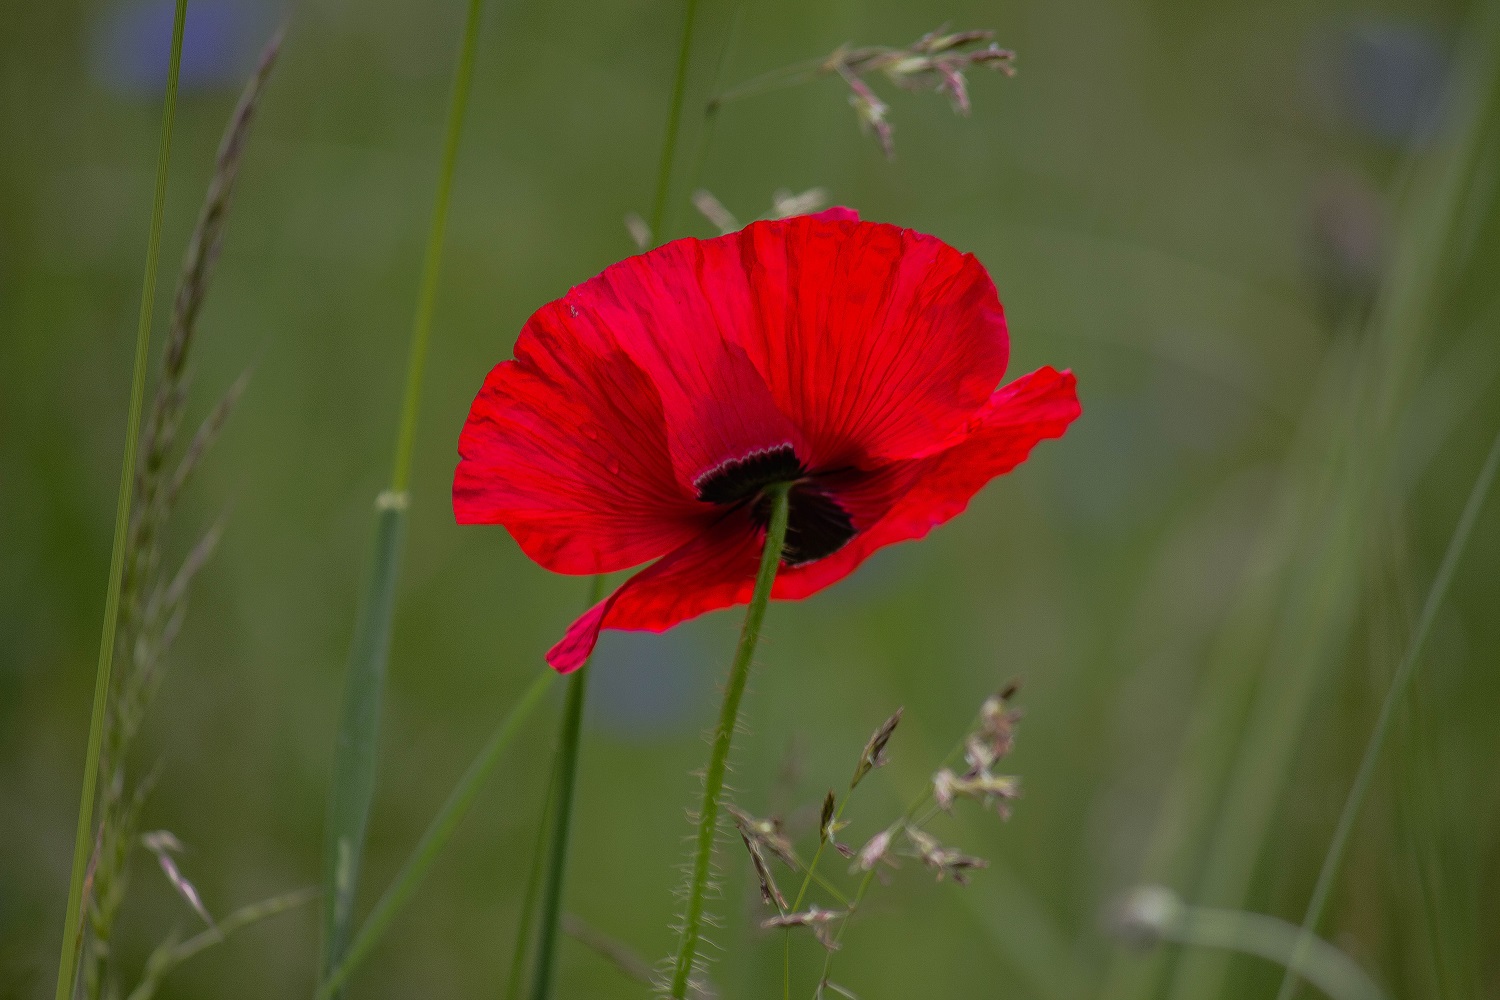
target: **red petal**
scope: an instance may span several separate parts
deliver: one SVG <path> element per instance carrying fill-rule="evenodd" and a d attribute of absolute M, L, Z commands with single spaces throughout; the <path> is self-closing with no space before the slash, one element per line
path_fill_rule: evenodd
<path fill-rule="evenodd" d="M 888 225 L 804 217 L 753 224 L 736 234 L 704 243 L 703 286 L 710 289 L 720 327 L 744 346 L 782 412 L 792 419 L 809 445 L 808 465 L 827 468 L 854 465 L 869 468 L 887 460 L 920 457 L 939 449 L 985 403 L 1003 374 L 1008 356 L 1008 338 L 1001 304 L 982 264 L 933 237 Z"/>
<path fill-rule="evenodd" d="M 833 206 L 815 213 L 810 213 L 807 217 L 816 220 L 833 221 L 860 222 L 858 211 L 842 206 Z"/>
<path fill-rule="evenodd" d="M 493 368 L 473 405 L 459 441 L 461 460 L 452 487 L 455 513 L 459 523 L 503 523 L 530 557 L 552 571 L 579 574 L 612 571 L 632 567 L 669 551 L 696 535 L 710 513 L 679 485 L 671 467 L 661 403 L 649 378 L 618 349 L 581 339 L 587 331 L 570 322 L 563 303 L 553 303 L 532 316 L 517 342 L 516 359 Z"/>
<path fill-rule="evenodd" d="M 601 628 L 660 631 L 709 611 L 750 601 L 763 538 L 742 509 L 732 512 L 694 539 L 638 573 L 572 624 L 563 638 L 547 653 L 547 663 L 563 674 L 581 667 L 593 650 Z"/>
<path fill-rule="evenodd" d="M 779 572 L 772 594 L 777 599 L 802 599 L 842 579 L 882 546 L 925 536 L 931 529 L 957 515 L 986 483 L 1020 464 L 1039 441 L 1060 436 L 1080 412 L 1072 373 L 1043 368 L 1000 389 L 971 421 L 961 443 L 923 459 L 894 463 L 859 480 L 837 483 L 837 496 L 847 505 L 857 525 L 870 524 L 844 548 L 822 560 Z M 741 509 L 732 511 L 690 541 L 637 574 L 574 623 L 547 655 L 548 662 L 561 673 L 575 670 L 585 662 L 603 628 L 659 631 L 706 612 L 749 601 L 763 537 Z"/>
<path fill-rule="evenodd" d="M 1043 439 L 1060 437 L 1081 411 L 1076 395 L 1076 380 L 1072 373 L 1044 367 L 999 389 L 971 421 L 966 435 L 959 443 L 936 455 L 883 468 L 865 489 L 874 498 L 900 493 L 874 525 L 854 537 L 847 546 L 825 558 L 779 574 L 772 596 L 781 599 L 802 599 L 847 576 L 875 551 L 887 545 L 923 537 L 933 528 L 961 513 L 975 494 L 994 478 L 1007 473 L 1026 459 L 1033 447 Z"/>
<path fill-rule="evenodd" d="M 672 462 L 679 482 L 687 489 L 707 470 L 751 453 L 790 444 L 806 455 L 796 427 L 778 408 L 755 366 L 731 334 L 733 324 L 753 318 L 745 315 L 725 315 L 717 301 L 718 290 L 704 254 L 715 242 L 683 239 L 618 263 L 569 293 L 566 301 L 579 312 L 573 322 L 591 325 L 631 357 L 655 384 L 663 407 Z"/>

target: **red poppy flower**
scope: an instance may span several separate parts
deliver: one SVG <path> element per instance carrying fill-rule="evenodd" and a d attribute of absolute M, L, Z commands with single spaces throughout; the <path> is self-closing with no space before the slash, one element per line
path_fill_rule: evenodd
<path fill-rule="evenodd" d="M 518 336 L 514 358 L 491 370 L 462 430 L 453 494 L 459 523 L 501 523 L 530 557 L 551 571 L 576 575 L 612 572 L 656 560 L 576 621 L 546 657 L 555 669 L 567 673 L 584 663 L 602 628 L 663 630 L 701 613 L 749 601 L 768 517 L 763 487 L 791 481 L 788 531 L 773 598 L 800 600 L 845 577 L 881 546 L 919 537 L 959 513 L 985 483 L 1020 464 L 1039 440 L 1060 436 L 1079 412 L 1073 374 L 1044 368 L 995 390 L 1008 362 L 1008 331 L 995 289 L 981 263 L 934 238 L 837 210 L 757 224 L 718 239 L 681 239 L 616 264 L 535 313 Z"/>

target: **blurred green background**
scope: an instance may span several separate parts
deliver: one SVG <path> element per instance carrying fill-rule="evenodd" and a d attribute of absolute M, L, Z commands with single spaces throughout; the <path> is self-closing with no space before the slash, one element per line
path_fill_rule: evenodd
<path fill-rule="evenodd" d="M 925 542 L 888 549 L 848 581 L 801 604 L 772 606 L 731 780 L 743 808 L 791 813 L 842 783 L 873 726 L 904 704 L 890 766 L 860 788 L 847 838 L 860 843 L 920 789 L 988 692 L 1019 674 L 1027 716 L 1012 760 L 1026 791 L 1007 825 L 972 810 L 939 832 L 994 865 L 961 890 L 906 865 L 850 928 L 833 977 L 862 997 L 1261 997 L 1275 989 L 1280 970 L 1256 959 L 1124 950 L 1105 931 L 1110 902 L 1141 881 L 1164 881 L 1188 899 L 1299 919 L 1379 704 L 1500 416 L 1496 107 L 1443 96 L 1460 65 L 1492 92 L 1493 72 L 1463 4 L 1409 0 L 882 2 L 750 1 L 723 81 L 727 84 L 852 43 L 904 44 L 940 24 L 991 28 L 1018 54 L 1018 77 L 972 73 L 973 118 L 955 117 L 940 97 L 875 85 L 892 105 L 898 158 L 888 163 L 858 127 L 837 79 L 726 106 L 699 179 L 743 220 L 769 211 L 772 190 L 825 187 L 832 202 L 940 236 L 988 265 L 1011 319 L 1014 375 L 1047 363 L 1076 370 L 1085 416 Z M 288 12 L 289 39 L 252 134 L 222 260 L 193 359 L 199 415 L 248 367 L 251 387 L 172 525 L 178 554 L 223 513 L 224 542 L 201 580 L 137 760 L 162 770 L 144 825 L 172 830 L 190 848 L 180 861 L 212 912 L 317 881 L 334 724 L 376 494 L 385 483 L 462 3 L 307 0 L 286 11 L 252 0 L 191 2 L 158 315 L 206 184 L 219 135 L 257 48 Z M 50 996 L 66 889 L 112 523 L 171 4 L 68 2 L 8 6 L 0 47 L 0 996 Z M 492 0 L 460 163 L 422 418 L 363 901 L 371 900 L 584 600 L 586 581 L 551 576 L 525 559 L 501 528 L 456 528 L 447 499 L 457 434 L 473 393 L 533 309 L 633 250 L 621 218 L 649 210 L 681 17 L 679 3 L 554 4 Z M 1321 929 L 1398 997 L 1500 996 L 1500 505 L 1481 518 L 1395 728 Z M 659 636 L 609 634 L 597 660 L 582 762 L 567 908 L 652 960 L 667 954 L 685 821 L 740 615 L 727 611 Z M 550 753 L 554 696 L 353 989 L 359 997 L 499 995 Z M 310 909 L 258 926 L 180 969 L 163 997 L 307 996 L 317 960 L 317 919 Z M 780 996 L 780 940 L 762 935 L 747 864 L 728 849 L 714 977 L 726 997 Z M 676 235 L 713 231 L 688 205 L 685 181 L 734 5 L 706 0 L 699 15 L 674 213 Z M 195 921 L 143 854 L 116 948 L 127 981 L 166 931 Z M 563 942 L 560 997 L 644 995 L 592 952 Z M 1416 238 L 1405 205 L 1454 204 L 1434 249 Z M 1453 193 L 1443 174 L 1464 132 L 1473 133 L 1475 183 Z M 809 993 L 820 949 L 798 939 L 794 969 Z"/>

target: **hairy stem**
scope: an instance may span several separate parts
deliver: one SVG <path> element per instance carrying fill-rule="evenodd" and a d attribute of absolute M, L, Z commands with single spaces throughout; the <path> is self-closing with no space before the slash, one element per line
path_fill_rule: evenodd
<path fill-rule="evenodd" d="M 85 877 L 93 841 L 92 826 L 103 733 L 109 697 L 133 485 L 135 476 L 162 227 L 185 22 L 186 0 L 176 1 L 150 230 L 138 323 L 127 425 L 93 703 L 70 884 L 60 956 L 56 1000 L 72 1000 L 80 946 Z"/>
<path fill-rule="evenodd" d="M 752 595 L 729 676 L 706 772 L 687 900 L 678 952 L 675 958 L 670 996 L 676 1000 L 685 1000 L 701 936 L 705 896 L 713 854 L 725 772 L 750 667 L 783 550 L 788 518 L 788 483 L 768 488 L 771 515 Z"/>

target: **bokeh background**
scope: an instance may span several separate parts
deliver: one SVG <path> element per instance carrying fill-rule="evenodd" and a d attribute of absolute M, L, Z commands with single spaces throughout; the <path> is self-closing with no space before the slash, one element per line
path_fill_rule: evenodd
<path fill-rule="evenodd" d="M 1265 997 L 1280 971 L 1254 958 L 1121 947 L 1107 931 L 1110 902 L 1139 882 L 1164 882 L 1190 900 L 1299 919 L 1379 704 L 1500 417 L 1495 156 L 1494 54 L 1462 3 L 1412 0 L 1016 0 L 1008 4 L 749 1 L 722 80 L 730 84 L 851 42 L 902 44 L 939 25 L 990 27 L 1019 54 L 1017 78 L 973 74 L 974 116 L 956 117 L 940 97 L 877 86 L 892 105 L 897 159 L 884 160 L 831 79 L 726 106 L 698 178 L 743 220 L 769 212 L 773 190 L 825 187 L 831 199 L 974 251 L 995 276 L 1012 325 L 1014 374 L 1048 363 L 1077 371 L 1085 416 L 927 541 L 886 550 L 850 580 L 801 604 L 772 607 L 732 778 L 742 807 L 809 820 L 797 810 L 843 782 L 872 727 L 904 704 L 890 766 L 860 788 L 850 840 L 871 834 L 920 789 L 988 691 L 1020 675 L 1026 716 L 1012 760 L 1026 791 L 1008 824 L 970 810 L 941 833 L 994 865 L 962 890 L 906 865 L 850 928 L 833 977 L 863 997 Z M 221 266 L 194 351 L 196 414 L 251 368 L 249 390 L 173 524 L 179 554 L 222 513 L 227 531 L 199 585 L 138 759 L 161 770 L 145 826 L 172 830 L 189 848 L 181 863 L 213 912 L 317 880 L 334 723 L 376 495 L 385 483 L 462 3 L 193 0 L 166 221 L 163 288 L 192 226 L 220 132 L 257 49 L 284 15 L 290 34 L 249 145 Z M 0 926 L 0 996 L 51 995 L 92 686 L 171 13 L 161 0 L 9 5 L 0 37 Z M 541 3 L 488 4 L 426 383 L 364 898 L 385 884 L 466 764 L 583 603 L 586 581 L 547 575 L 498 529 L 455 527 L 447 500 L 457 433 L 473 393 L 533 309 L 633 250 L 622 217 L 649 210 L 681 18 L 679 2 Z M 1321 930 L 1397 997 L 1500 996 L 1500 575 L 1500 505 L 1480 519 L 1383 760 Z M 729 611 L 657 636 L 611 634 L 599 649 L 586 729 L 567 909 L 653 960 L 666 955 L 689 804 L 739 617 Z M 499 995 L 559 708 L 552 698 L 353 990 L 362 997 Z M 317 915 L 306 910 L 251 929 L 176 972 L 163 997 L 306 996 L 317 960 Z M 780 941 L 758 933 L 750 875 L 737 846 L 727 852 L 715 979 L 726 997 L 779 996 Z M 687 203 L 688 171 L 735 4 L 702 4 L 672 213 L 676 235 L 713 232 Z M 166 932 L 195 921 L 143 854 L 116 947 L 127 980 Z M 560 997 L 641 997 L 643 991 L 577 942 L 563 942 Z M 793 960 L 810 993 L 817 945 L 799 940 Z"/>

